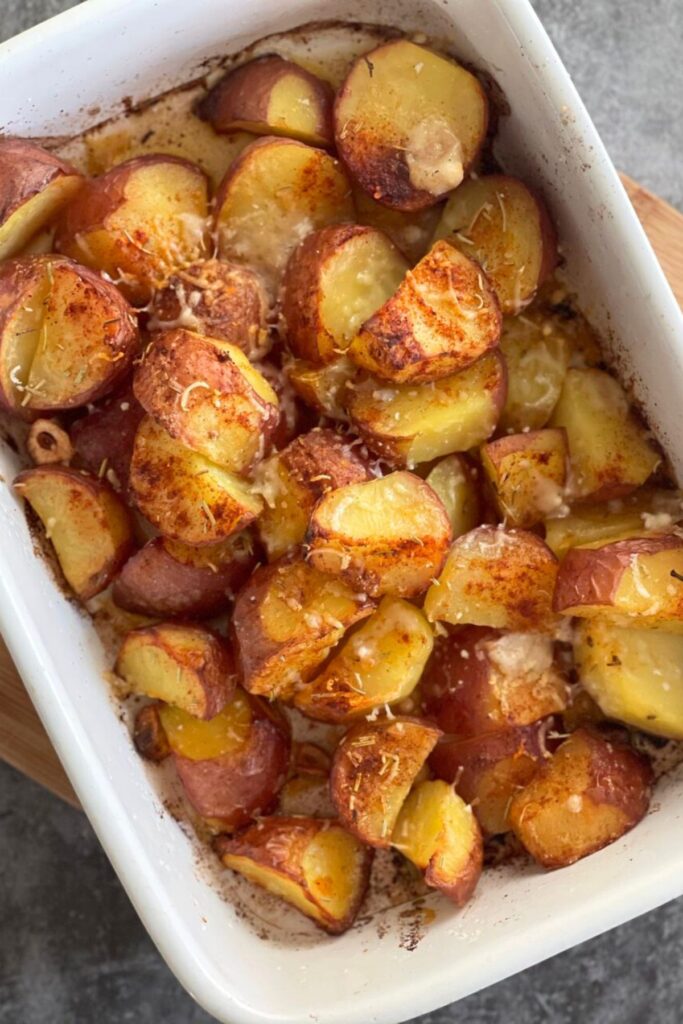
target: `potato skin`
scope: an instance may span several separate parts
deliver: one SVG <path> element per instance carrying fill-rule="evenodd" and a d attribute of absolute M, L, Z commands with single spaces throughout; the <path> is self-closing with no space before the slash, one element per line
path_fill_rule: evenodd
<path fill-rule="evenodd" d="M 171 749 L 160 718 L 158 704 L 153 703 L 144 706 L 136 714 L 133 730 L 133 742 L 138 753 L 145 759 L 155 763 L 159 763 L 171 755 Z"/>
<path fill-rule="evenodd" d="M 146 413 L 129 388 L 125 388 L 118 394 L 107 399 L 105 403 L 74 422 L 69 430 L 77 463 L 95 475 L 99 474 L 105 465 L 104 475 L 115 488 L 126 492 L 135 437 L 139 425 Z"/>

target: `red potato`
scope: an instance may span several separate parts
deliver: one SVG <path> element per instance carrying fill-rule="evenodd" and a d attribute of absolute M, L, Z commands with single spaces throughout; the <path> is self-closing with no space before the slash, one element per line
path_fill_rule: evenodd
<path fill-rule="evenodd" d="M 295 907 L 329 934 L 341 934 L 353 924 L 367 889 L 373 852 L 340 826 L 317 818 L 297 817 L 267 817 L 233 838 L 218 836 L 213 846 L 223 864 Z"/>
<path fill-rule="evenodd" d="M 333 144 L 333 136 L 331 112 L 333 93 L 329 84 L 295 63 L 274 54 L 259 57 L 230 70 L 211 90 L 199 105 L 198 112 L 219 134 L 242 130 L 261 135 L 279 135 L 296 139 L 309 144 L 327 146 Z"/>
<path fill-rule="evenodd" d="M 70 435 L 77 463 L 92 473 L 104 476 L 115 488 L 126 492 L 134 443 L 137 430 L 145 414 L 144 410 L 128 387 L 73 423 L 70 429 Z"/>
<path fill-rule="evenodd" d="M 425 478 L 428 485 L 433 489 L 444 505 L 450 520 L 453 540 L 473 529 L 480 524 L 483 517 L 483 509 L 478 479 L 479 471 L 463 455 L 453 454 L 444 458 L 433 467 Z"/>
<path fill-rule="evenodd" d="M 13 486 L 17 493 L 26 500 L 43 524 L 46 538 L 50 540 L 66 581 L 81 600 L 86 601 L 106 588 L 133 549 L 133 532 L 129 512 L 115 493 L 106 483 L 81 472 L 59 465 L 47 465 L 25 470 L 15 478 Z"/>
<path fill-rule="evenodd" d="M 308 535 L 308 561 L 318 570 L 344 579 L 352 586 L 374 597 L 390 594 L 396 597 L 415 597 L 426 589 L 430 580 L 440 572 L 451 540 L 451 529 L 444 506 L 433 490 L 420 478 L 408 472 L 396 472 L 381 478 L 337 488 L 320 499 L 311 516 Z"/>
<path fill-rule="evenodd" d="M 503 527 L 482 526 L 455 540 L 441 575 L 432 585 L 426 595 L 424 609 L 429 621 L 445 621 L 457 625 L 471 624 L 525 632 L 542 632 L 552 630 L 558 621 L 552 607 L 553 595 L 558 567 L 557 560 L 545 543 L 534 534 L 520 530 L 510 530 Z"/>
<path fill-rule="evenodd" d="M 126 636 L 119 650 L 114 671 L 130 688 L 131 692 L 170 704 L 197 718 L 210 719 L 220 712 L 235 692 L 237 682 L 232 652 L 226 643 L 216 634 L 202 627 L 186 624 L 163 623 L 130 631 Z"/>
<path fill-rule="evenodd" d="M 160 707 L 158 703 L 143 706 L 137 713 L 134 721 L 133 732 L 133 740 L 136 750 L 144 759 L 158 764 L 171 755 L 171 748 L 161 722 Z"/>
<path fill-rule="evenodd" d="M 7 137 L 0 139 L 0 260 L 5 260 L 20 253 L 34 236 L 51 222 L 61 209 L 80 189 L 84 182 L 82 175 L 72 166 L 34 143 L 24 139 Z"/>
<path fill-rule="evenodd" d="M 507 525 L 527 528 L 535 525 L 554 512 L 563 511 L 569 456 L 566 433 L 562 428 L 548 429 L 505 436 L 481 446 L 482 466 L 493 492 L 496 504 Z"/>
<path fill-rule="evenodd" d="M 339 153 L 359 185 L 376 200 L 391 208 L 409 211 L 434 205 L 445 194 L 460 185 L 478 155 L 487 133 L 488 121 L 488 103 L 482 87 L 474 76 L 456 63 L 406 39 L 389 41 L 356 60 L 338 93 L 334 109 L 335 137 Z"/>
<path fill-rule="evenodd" d="M 137 324 L 133 312 L 115 287 L 96 274 L 64 257 L 45 255 L 16 258 L 0 266 L 0 403 L 13 410 L 49 410 L 68 409 L 94 401 L 114 388 L 126 374 L 139 347 Z"/>
<path fill-rule="evenodd" d="M 214 616 L 229 607 L 236 593 L 249 576 L 256 563 L 252 539 L 248 533 L 239 533 L 218 544 L 196 548 L 162 537 L 152 539 L 126 562 L 113 585 L 112 596 L 116 605 L 131 612 L 163 618 L 205 618 Z"/>
<path fill-rule="evenodd" d="M 423 676 L 420 689 L 424 713 L 446 733 L 462 738 L 473 737 L 514 726 L 524 726 L 563 710 L 568 702 L 568 685 L 555 663 L 552 637 L 526 633 L 505 633 L 480 626 L 468 626 L 436 639 L 432 656 Z"/>
<path fill-rule="evenodd" d="M 648 810 L 653 776 L 649 761 L 628 748 L 608 741 L 587 729 L 579 729 L 570 736 L 538 771 L 530 783 L 513 798 L 510 809 L 510 821 L 516 834 L 535 860 L 547 868 L 566 866 L 620 838 L 640 821 Z"/>
<path fill-rule="evenodd" d="M 508 371 L 508 391 L 499 426 L 503 431 L 513 433 L 540 429 L 546 426 L 559 399 L 571 356 L 574 350 L 573 339 L 560 315 L 546 314 L 544 307 L 537 309 L 535 304 L 518 317 L 504 317 L 500 343 L 501 351 L 505 358 Z"/>
<path fill-rule="evenodd" d="M 464 370 L 499 343 L 502 320 L 497 300 L 478 264 L 469 259 L 446 241 L 438 241 L 412 271 L 408 273 L 393 295 L 365 321 L 349 347 L 349 356 L 357 364 L 380 378 L 397 383 L 428 383 Z"/>
<path fill-rule="evenodd" d="M 210 819 L 212 827 L 228 831 L 240 828 L 275 805 L 278 793 L 286 778 L 290 753 L 290 736 L 288 724 L 277 709 L 247 694 L 238 688 L 224 708 L 209 721 L 202 721 L 173 706 L 162 706 L 160 710 L 161 721 L 172 751 L 175 766 L 189 802 L 202 817 Z"/>
<path fill-rule="evenodd" d="M 409 212 L 391 209 L 376 201 L 360 188 L 354 188 L 353 195 L 357 221 L 375 228 L 386 234 L 413 265 L 425 255 L 431 245 L 435 229 L 440 218 L 442 207 L 438 205 Z"/>
<path fill-rule="evenodd" d="M 55 238 L 56 249 L 96 270 L 106 272 L 119 286 L 126 297 L 137 305 L 147 304 L 156 288 L 163 286 L 175 270 L 202 257 L 205 253 L 208 207 L 208 180 L 200 168 L 186 160 L 167 155 L 156 154 L 138 157 L 116 165 L 100 177 L 88 181 L 61 214 Z"/>
<path fill-rule="evenodd" d="M 262 453 L 279 422 L 279 405 L 277 396 L 265 378 L 249 361 L 240 348 L 227 342 L 205 337 L 182 328 L 155 333 L 135 373 L 133 386 L 136 397 L 147 413 L 177 441 L 229 471 L 240 474 L 247 471 Z"/>
<path fill-rule="evenodd" d="M 296 393 L 310 408 L 334 421 L 346 421 L 348 417 L 344 407 L 346 385 L 357 375 L 357 368 L 347 357 L 340 357 L 337 361 L 319 367 L 302 360 L 294 360 L 286 365 L 286 373 L 291 386 Z"/>
<path fill-rule="evenodd" d="M 446 204 L 434 238 L 445 238 L 483 268 L 504 314 L 517 315 L 532 301 L 540 285 L 550 276 L 558 261 L 556 232 L 544 202 L 537 194 L 517 178 L 495 174 L 470 179 L 456 190 Z"/>

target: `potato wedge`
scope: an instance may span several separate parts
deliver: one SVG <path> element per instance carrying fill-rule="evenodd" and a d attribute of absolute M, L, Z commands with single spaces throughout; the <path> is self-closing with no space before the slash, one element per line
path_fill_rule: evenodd
<path fill-rule="evenodd" d="M 411 467 L 454 452 L 466 451 L 482 443 L 494 432 L 506 396 L 506 373 L 504 361 L 497 351 L 492 351 L 463 371 L 429 384 L 388 384 L 373 378 L 347 385 L 348 393 L 347 406 L 352 423 L 372 450 L 395 465 Z"/>
<path fill-rule="evenodd" d="M 546 516 L 563 509 L 569 458 L 566 432 L 561 428 L 547 428 L 542 430 L 505 436 L 481 446 L 482 466 L 493 492 L 496 504 L 506 524 L 515 527 L 531 527 L 542 521 Z"/>
<path fill-rule="evenodd" d="M 360 839 L 374 847 L 389 848 L 398 816 L 412 786 L 441 734 L 433 725 L 409 717 L 393 718 L 375 723 L 362 722 L 352 727 L 342 739 L 334 755 L 330 783 L 332 798 L 341 822 Z"/>
<path fill-rule="evenodd" d="M 348 418 L 345 408 L 346 394 L 346 386 L 357 374 L 357 367 L 346 357 L 341 357 L 333 362 L 320 367 L 302 360 L 293 360 L 286 365 L 286 374 L 295 393 L 312 409 L 332 420 L 345 422 Z"/>
<path fill-rule="evenodd" d="M 432 657 L 425 671 L 420 688 L 423 712 L 446 733 L 461 738 L 472 737 L 516 726 L 524 726 L 561 711 L 567 706 L 569 694 L 567 683 L 554 661 L 552 637 L 529 633 L 506 633 L 478 626 L 468 626 L 436 639 Z"/>
<path fill-rule="evenodd" d="M 432 488 L 443 503 L 450 521 L 453 540 L 473 529 L 480 524 L 482 516 L 482 504 L 477 477 L 479 471 L 463 455 L 453 454 L 444 458 L 433 467 L 425 478 L 428 485 Z"/>
<path fill-rule="evenodd" d="M 621 385 L 607 373 L 596 369 L 570 369 L 566 375 L 561 394 L 550 421 L 552 427 L 565 427 L 568 439 L 572 472 L 571 496 L 575 499 L 608 500 L 624 496 L 644 483 L 661 463 L 661 456 L 650 443 L 645 428 L 635 419 Z"/>
<path fill-rule="evenodd" d="M 20 253 L 33 237 L 54 219 L 61 209 L 82 187 L 84 179 L 75 168 L 52 153 L 25 139 L 7 137 L 0 139 L 0 260 L 5 260 Z"/>
<path fill-rule="evenodd" d="M 245 481 L 175 440 L 149 417 L 145 417 L 139 425 L 136 435 L 130 469 L 130 494 L 142 514 L 167 537 L 187 544 L 200 546 L 225 540 L 254 521 L 262 509 L 262 502 Z"/>
<path fill-rule="evenodd" d="M 134 630 L 127 634 L 119 650 L 114 670 L 128 685 L 130 692 L 174 705 L 195 718 L 210 719 L 220 712 L 235 692 L 237 681 L 233 656 L 229 646 L 215 633 L 202 627 L 186 624 L 162 623 Z"/>
<path fill-rule="evenodd" d="M 177 441 L 232 473 L 245 473 L 262 453 L 279 420 L 279 405 L 277 396 L 265 378 L 249 361 L 240 348 L 227 342 L 205 337 L 183 328 L 156 332 L 135 372 L 133 386 L 136 397 L 151 417 Z"/>
<path fill-rule="evenodd" d="M 131 462 L 136 433 L 145 413 L 135 397 L 131 388 L 127 387 L 75 421 L 70 428 L 70 435 L 78 465 L 96 475 L 104 477 L 117 490 L 127 491 Z"/>
<path fill-rule="evenodd" d="M 175 270 L 200 258 L 205 254 L 208 207 L 208 180 L 200 168 L 186 160 L 171 156 L 155 154 L 134 158 L 117 165 L 100 177 L 88 181 L 61 214 L 55 238 L 56 249 L 95 270 L 106 272 L 118 285 L 125 296 L 136 305 L 146 305 L 156 288 L 161 287 Z"/>
<path fill-rule="evenodd" d="M 420 478 L 408 472 L 396 472 L 384 477 L 335 489 L 323 497 L 316 506 L 311 517 L 308 536 L 308 560 L 319 571 L 342 577 L 352 586 L 374 597 L 390 594 L 396 597 L 413 597 L 423 592 L 442 567 L 451 538 L 450 524 L 442 503 L 433 490 Z"/>
<path fill-rule="evenodd" d="M 469 179 L 449 198 L 435 234 L 436 239 L 446 239 L 483 268 L 504 314 L 516 315 L 529 305 L 541 284 L 550 276 L 558 261 L 556 233 L 545 204 L 539 195 L 517 178 L 496 174 Z"/>
<path fill-rule="evenodd" d="M 676 533 L 651 534 L 572 548 L 563 559 L 558 574 L 553 603 L 554 609 L 562 614 L 588 618 L 599 617 L 615 624 L 628 627 L 660 629 L 670 632 L 683 632 L 683 537 Z"/>
<path fill-rule="evenodd" d="M 483 864 L 483 843 L 480 829 L 473 811 L 448 783 L 440 780 L 418 782 L 404 802 L 392 833 L 392 845 L 423 871 L 426 884 L 442 892 L 460 908 L 470 899 L 482 872 Z"/>
<path fill-rule="evenodd" d="M 353 219 L 353 208 L 348 181 L 339 163 L 326 153 L 290 139 L 263 138 L 249 145 L 231 166 L 216 194 L 214 226 L 220 258 L 247 264 L 262 274 L 274 297 L 291 252 L 306 235 L 323 226 Z"/>
<path fill-rule="evenodd" d="M 346 351 L 360 328 L 396 291 L 409 269 L 409 264 L 387 236 L 373 228 L 350 224 L 333 224 L 310 234 L 299 244 L 290 257 L 283 282 L 282 312 L 287 326 L 287 343 L 294 355 L 315 364 L 323 365 L 333 362 Z"/>
<path fill-rule="evenodd" d="M 335 723 L 344 723 L 386 705 L 395 704 L 411 694 L 419 680 L 433 648 L 433 632 L 424 616 L 415 606 L 403 600 L 385 597 L 374 614 L 359 626 L 344 642 L 319 675 L 310 682 L 297 689 L 294 696 L 294 706 L 310 718 Z"/>
<path fill-rule="evenodd" d="M 202 335 L 235 345 L 249 358 L 260 358 L 267 352 L 269 345 L 267 327 L 268 302 L 264 287 L 257 274 L 246 267 L 213 259 L 207 259 L 195 262 L 175 272 L 153 297 L 148 328 L 152 330 L 168 330 L 181 327 Z"/>
<path fill-rule="evenodd" d="M 259 536 L 266 550 L 269 561 L 275 560 L 304 541 L 311 514 L 317 501 L 331 490 L 370 479 L 370 471 L 348 439 L 330 429 L 317 428 L 298 437 L 285 448 L 260 464 L 255 474 L 255 489 L 264 497 L 265 507 L 258 521 Z"/>
<path fill-rule="evenodd" d="M 520 317 L 504 317 L 500 342 L 500 348 L 505 358 L 508 372 L 508 385 L 507 396 L 500 420 L 500 428 L 511 433 L 540 429 L 546 426 L 559 399 L 572 352 L 570 341 L 557 327 L 555 321 L 531 314 L 530 310 Z"/>
<path fill-rule="evenodd" d="M 344 582 L 324 575 L 305 562 L 296 552 L 274 564 L 257 568 L 237 596 L 232 621 L 242 682 L 248 692 L 287 700 L 297 687 L 310 678 L 351 625 L 371 614 L 374 605 L 363 595 L 355 594 Z"/>
<path fill-rule="evenodd" d="M 248 533 L 242 532 L 214 545 L 196 548 L 162 537 L 153 538 L 129 559 L 114 582 L 112 596 L 116 605 L 131 612 L 163 618 L 206 618 L 220 613 L 230 606 L 236 592 L 249 576 L 256 563 L 253 541 Z"/>
<path fill-rule="evenodd" d="M 464 370 L 499 343 L 502 321 L 497 300 L 479 266 L 447 242 L 439 240 L 402 282 L 393 295 L 364 322 L 347 352 L 354 362 L 382 379 L 398 383 L 428 383 Z"/>
<path fill-rule="evenodd" d="M 399 39 L 387 43 L 357 59 L 338 93 L 334 109 L 335 137 L 339 153 L 359 185 L 376 200 L 391 208 L 410 211 L 433 205 L 448 192 L 460 185 L 478 155 L 486 135 L 488 124 L 488 103 L 482 87 L 474 76 L 456 63 L 406 39 Z"/>
<path fill-rule="evenodd" d="M 133 742 L 138 753 L 145 759 L 155 763 L 159 763 L 171 755 L 171 748 L 161 723 L 159 704 L 153 703 L 143 707 L 136 713 L 133 729 Z"/>
<path fill-rule="evenodd" d="M 351 927 L 362 902 L 368 884 L 373 853 L 342 827 L 319 819 L 300 817 L 274 817 L 261 820 L 234 838 L 219 835 L 213 845 L 223 864 L 292 905 L 330 934 L 340 934 Z"/>
<path fill-rule="evenodd" d="M 354 188 L 353 195 L 357 222 L 373 227 L 387 235 L 407 258 L 412 265 L 416 264 L 429 250 L 442 210 L 440 205 L 409 212 L 390 209 L 375 200 L 360 188 Z"/>
<path fill-rule="evenodd" d="M 43 524 L 46 538 L 50 540 L 67 583 L 81 600 L 85 601 L 105 589 L 132 550 L 133 544 L 132 524 L 129 512 L 115 493 L 105 482 L 81 472 L 60 465 L 46 465 L 24 470 L 14 480 L 13 488 L 31 507 Z"/>
<path fill-rule="evenodd" d="M 491 526 L 482 526 L 455 540 L 441 575 L 426 594 L 424 609 L 429 621 L 441 620 L 456 625 L 472 624 L 522 632 L 543 632 L 552 629 L 557 620 L 551 607 L 558 565 L 555 557 L 542 540 L 532 533 Z"/>
<path fill-rule="evenodd" d="M 274 54 L 258 57 L 228 71 L 201 102 L 198 109 L 200 116 L 210 122 L 216 132 L 227 133 L 242 130 L 261 135 L 273 135 L 289 137 L 316 146 L 327 146 L 333 143 L 332 117 L 331 113 L 333 94 L 330 85 L 295 63 Z"/>
<path fill-rule="evenodd" d="M 516 834 L 535 860 L 547 868 L 566 866 L 620 838 L 640 821 L 648 810 L 653 773 L 647 760 L 627 747 L 610 742 L 585 729 L 579 729 L 570 736 L 538 771 L 530 783 L 513 798 L 510 809 L 510 821 Z"/>
<path fill-rule="evenodd" d="M 98 275 L 64 257 L 46 255 L 21 257 L 0 265 L 0 404 L 14 410 L 55 410 L 72 408 L 95 400 L 114 388 L 126 374 L 139 347 L 137 323 L 132 311 L 117 289 Z"/>

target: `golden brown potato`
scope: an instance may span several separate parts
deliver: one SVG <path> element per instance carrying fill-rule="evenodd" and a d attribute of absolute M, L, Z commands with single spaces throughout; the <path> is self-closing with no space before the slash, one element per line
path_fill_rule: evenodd
<path fill-rule="evenodd" d="M 294 743 L 292 749 L 291 769 L 289 778 L 280 791 L 278 805 L 278 813 L 286 816 L 297 815 L 320 818 L 336 818 L 336 811 L 332 803 L 329 788 L 330 755 L 320 747 L 308 742 Z"/>
<path fill-rule="evenodd" d="M 558 573 L 553 603 L 554 609 L 562 614 L 587 618 L 598 617 L 618 625 L 660 629 L 670 632 L 683 632 L 683 537 L 676 533 L 652 533 L 644 535 L 572 548 L 563 559 Z"/>
<path fill-rule="evenodd" d="M 556 233 L 544 202 L 538 195 L 517 178 L 496 174 L 470 179 L 453 193 L 446 205 L 434 238 L 445 238 L 483 268 L 505 314 L 516 315 L 532 301 L 539 287 L 552 272 L 557 262 L 557 242 Z"/>
<path fill-rule="evenodd" d="M 73 447 L 68 433 L 54 420 L 41 418 L 34 421 L 30 426 L 26 441 L 26 449 L 34 464 L 41 465 L 59 463 L 68 465 L 73 456 Z"/>
<path fill-rule="evenodd" d="M 442 892 L 459 907 L 467 903 L 475 888 L 483 869 L 483 845 L 481 831 L 472 810 L 448 783 L 440 780 L 418 782 L 404 803 L 392 832 L 392 845 L 423 871 L 426 884 Z"/>
<path fill-rule="evenodd" d="M 437 224 L 441 216 L 442 206 L 438 205 L 414 211 L 405 211 L 393 210 L 376 201 L 362 189 L 354 188 L 353 195 L 357 221 L 381 231 L 388 236 L 406 257 L 413 266 L 429 251 Z"/>
<path fill-rule="evenodd" d="M 342 357 L 332 363 L 319 367 L 302 360 L 293 360 L 286 365 L 287 377 L 295 393 L 311 408 L 330 419 L 338 421 L 346 421 L 348 417 L 344 408 L 346 399 L 346 384 L 354 378 L 358 371 L 354 364 L 346 357 Z"/>
<path fill-rule="evenodd" d="M 492 489 L 496 504 L 507 526 L 531 527 L 563 507 L 567 481 L 568 453 L 566 432 L 560 428 L 548 429 L 504 436 L 481 447 L 482 466 Z"/>
<path fill-rule="evenodd" d="M 274 135 L 290 137 L 312 145 L 325 146 L 333 144 L 333 136 L 331 112 L 333 93 L 329 85 L 299 65 L 274 54 L 259 57 L 230 70 L 211 90 L 199 105 L 199 113 L 219 134 L 242 130 L 261 135 Z"/>
<path fill-rule="evenodd" d="M 610 742 L 585 729 L 579 729 L 568 738 L 539 770 L 529 784 L 513 798 L 510 810 L 510 821 L 518 837 L 534 858 L 545 867 L 552 868 L 566 866 L 620 838 L 640 821 L 648 810 L 653 773 L 648 762 L 629 748 Z"/>
<path fill-rule="evenodd" d="M 533 307 L 518 317 L 504 317 L 500 345 L 508 369 L 508 392 L 500 423 L 501 429 L 513 433 L 544 428 L 548 422 L 560 396 L 572 351 L 570 341 L 556 321 L 532 312 Z"/>
<path fill-rule="evenodd" d="M 128 511 L 116 494 L 104 481 L 67 467 L 56 465 L 46 465 L 25 470 L 16 477 L 13 485 L 18 494 L 27 501 L 44 526 L 46 539 L 50 540 L 67 583 L 83 602 L 106 588 L 133 548 L 132 522 Z"/>
<path fill-rule="evenodd" d="M 273 698 L 288 699 L 297 687 L 310 678 L 352 624 L 371 614 L 374 605 L 364 595 L 356 594 L 343 582 L 322 574 L 295 553 L 275 563 L 257 568 L 240 592 L 235 603 L 232 621 L 242 682 L 248 691 Z"/>
<path fill-rule="evenodd" d="M 51 222 L 61 209 L 83 185 L 84 179 L 74 167 L 32 142 L 25 139 L 7 137 L 0 139 L 0 260 L 8 259 L 23 250 L 31 238 Z"/>
<path fill-rule="evenodd" d="M 68 409 L 94 401 L 116 386 L 129 369 L 139 346 L 137 324 L 131 309 L 115 287 L 96 274 L 64 257 L 46 255 L 21 257 L 0 265 L 0 403 L 11 409 L 44 410 Z"/>
<path fill-rule="evenodd" d="M 254 521 L 262 509 L 262 502 L 245 481 L 178 442 L 147 416 L 139 425 L 136 435 L 130 469 L 130 492 L 133 500 L 143 515 L 167 537 L 191 545 L 213 544 L 226 539 Z"/>
<path fill-rule="evenodd" d="M 144 410 L 136 400 L 131 388 L 127 387 L 107 400 L 101 405 L 74 422 L 69 430 L 77 464 L 94 474 L 104 476 L 116 490 L 127 491 L 132 454 L 137 430 L 145 414 Z"/>
<path fill-rule="evenodd" d="M 389 594 L 398 597 L 413 597 L 423 592 L 442 567 L 451 538 L 450 524 L 444 506 L 433 490 L 420 478 L 408 472 L 396 472 L 384 477 L 335 489 L 323 497 L 316 506 L 311 517 L 308 536 L 308 560 L 319 571 L 342 577 L 352 586 L 374 597 Z"/>
<path fill-rule="evenodd" d="M 499 343 L 502 322 L 497 300 L 479 266 L 445 241 L 438 241 L 406 277 L 392 296 L 365 321 L 349 347 L 349 355 L 355 363 L 383 379 L 398 383 L 424 383 L 434 381 L 463 370 Z"/>
<path fill-rule="evenodd" d="M 389 848 L 399 813 L 417 776 L 441 734 L 434 726 L 416 719 L 401 717 L 374 723 L 364 722 L 352 727 L 343 738 L 334 755 L 331 777 L 331 795 L 341 822 L 352 832 L 369 845 L 381 848 Z"/>
<path fill-rule="evenodd" d="M 515 726 L 524 726 L 563 710 L 568 703 L 568 686 L 554 661 L 552 637 L 529 633 L 505 633 L 480 626 L 468 626 L 437 638 L 432 656 L 422 679 L 420 689 L 424 713 L 446 733 L 460 738 L 471 737 Z"/>
<path fill-rule="evenodd" d="M 565 428 L 568 439 L 572 472 L 571 496 L 575 499 L 609 500 L 626 495 L 644 483 L 661 463 L 661 457 L 649 441 L 645 428 L 635 419 L 621 385 L 607 373 L 596 369 L 571 369 L 567 372 L 559 400 L 552 415 L 551 426 Z"/>
<path fill-rule="evenodd" d="M 370 479 L 371 475 L 367 466 L 356 453 L 350 440 L 328 428 L 316 428 L 306 434 L 300 435 L 285 448 L 260 464 L 255 473 L 255 488 L 264 498 L 265 508 L 258 521 L 259 536 L 266 550 L 269 561 L 275 560 L 304 541 L 311 514 L 317 501 L 333 489 Z"/>
<path fill-rule="evenodd" d="M 250 144 L 230 167 L 215 197 L 215 230 L 220 258 L 247 264 L 262 274 L 274 296 L 290 255 L 298 243 L 310 232 L 329 224 L 353 220 L 353 208 L 348 181 L 339 163 L 326 153 L 290 139 L 267 137 Z"/>
<path fill-rule="evenodd" d="M 454 454 L 444 458 L 433 467 L 425 478 L 428 485 L 432 488 L 443 503 L 450 521 L 453 540 L 473 529 L 480 524 L 482 516 L 482 505 L 478 480 L 478 470 L 468 462 L 464 455 Z"/>
<path fill-rule="evenodd" d="M 171 275 L 164 287 L 155 293 L 151 307 L 150 330 L 165 330 L 182 327 L 202 335 L 236 345 L 250 358 L 261 358 L 268 350 L 267 316 L 268 304 L 265 290 L 257 274 L 248 268 L 214 259 L 196 261 Z"/>
<path fill-rule="evenodd" d="M 56 249 L 93 269 L 106 272 L 132 303 L 143 305 L 148 302 L 156 288 L 163 286 L 173 271 L 202 257 L 206 249 L 206 220 L 208 212 L 208 180 L 200 168 L 186 160 L 166 155 L 155 154 L 135 158 L 117 165 L 100 177 L 89 180 L 64 210 L 60 218 L 55 239 Z"/>
<path fill-rule="evenodd" d="M 358 627 L 344 642 L 319 675 L 310 682 L 297 689 L 294 696 L 294 706 L 313 719 L 335 723 L 344 723 L 386 705 L 395 704 L 411 694 L 418 682 L 432 650 L 433 636 L 431 628 L 424 616 L 415 606 L 403 600 L 385 597 L 374 614 Z"/>
<path fill-rule="evenodd" d="M 223 864 L 286 901 L 330 934 L 340 934 L 351 927 L 364 897 L 369 878 L 373 853 L 345 829 L 320 819 L 301 817 L 274 817 L 261 820 L 234 838 L 220 836 L 215 840 L 214 847 Z"/>
<path fill-rule="evenodd" d="M 290 257 L 283 281 L 282 311 L 287 327 L 287 343 L 294 355 L 316 364 L 332 363 L 347 350 L 360 328 L 396 291 L 409 269 L 409 264 L 387 236 L 373 228 L 350 224 L 332 224 L 309 235 L 299 244 Z"/>
<path fill-rule="evenodd" d="M 202 627 L 186 624 L 161 623 L 128 632 L 120 648 L 115 665 L 115 671 L 128 685 L 130 692 L 174 705 L 195 718 L 211 719 L 222 710 L 235 691 L 237 683 L 233 658 L 230 648 L 218 635 Z"/>
<path fill-rule="evenodd" d="M 135 395 L 142 406 L 175 440 L 233 473 L 245 473 L 262 453 L 279 420 L 278 397 L 265 378 L 249 361 L 240 348 L 227 342 L 205 337 L 183 328 L 156 332 L 145 352 L 144 358 L 136 370 L 133 384 Z"/>
<path fill-rule="evenodd" d="M 229 607 L 237 591 L 249 576 L 256 563 L 251 535 L 243 531 L 217 544 L 196 548 L 159 536 L 149 541 L 125 563 L 112 588 L 112 596 L 116 605 L 129 611 L 161 618 L 202 618 L 214 616 Z"/>
<path fill-rule="evenodd" d="M 358 183 L 368 194 L 388 207 L 403 210 L 414 210 L 433 205 L 445 194 L 460 185 L 478 155 L 488 128 L 488 103 L 482 87 L 474 76 L 456 63 L 404 38 L 384 44 L 356 60 L 338 93 L 334 109 L 335 138 L 340 155 Z"/>
<path fill-rule="evenodd" d="M 161 723 L 159 704 L 155 703 L 143 706 L 135 716 L 133 731 L 133 742 L 138 753 L 145 759 L 158 764 L 171 754 L 171 748 Z"/>
<path fill-rule="evenodd" d="M 482 526 L 457 539 L 452 546 L 442 573 L 427 592 L 424 607 L 430 621 L 441 620 L 457 625 L 471 624 L 524 632 L 542 632 L 553 628 L 557 620 L 551 607 L 557 571 L 557 560 L 545 543 L 533 533 L 491 526 Z"/>
<path fill-rule="evenodd" d="M 348 391 L 347 406 L 352 423 L 372 450 L 395 465 L 414 466 L 454 452 L 466 451 L 482 443 L 494 432 L 506 396 L 506 373 L 503 358 L 494 350 L 463 371 L 429 384 L 388 384 L 373 378 L 347 385 Z"/>

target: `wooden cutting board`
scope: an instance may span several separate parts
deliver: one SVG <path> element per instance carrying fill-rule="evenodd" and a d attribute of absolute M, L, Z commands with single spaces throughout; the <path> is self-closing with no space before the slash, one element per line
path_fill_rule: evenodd
<path fill-rule="evenodd" d="M 0 757 L 68 802 L 78 807 L 77 799 L 13 665 L 5 646 L 0 638 Z M 627 177 L 622 176 L 626 188 L 679 302 L 683 305 L 683 214 Z"/>

